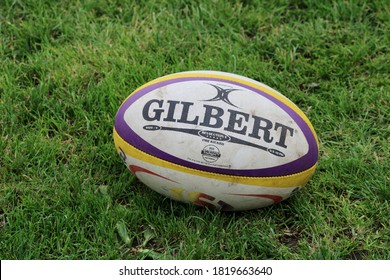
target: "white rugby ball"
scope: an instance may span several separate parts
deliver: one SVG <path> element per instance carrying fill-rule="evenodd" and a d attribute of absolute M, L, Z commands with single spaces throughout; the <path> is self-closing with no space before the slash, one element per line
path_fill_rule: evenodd
<path fill-rule="evenodd" d="M 128 169 L 141 181 L 152 189 L 173 199 L 229 211 L 244 210 L 264 207 L 284 200 L 304 185 L 312 176 L 316 168 L 318 159 L 318 141 L 312 125 L 303 112 L 285 96 L 271 88 L 254 80 L 234 74 L 212 71 L 192 71 L 173 74 L 156 79 L 138 88 L 123 102 L 116 115 L 114 129 L 114 140 L 116 148 Z"/>

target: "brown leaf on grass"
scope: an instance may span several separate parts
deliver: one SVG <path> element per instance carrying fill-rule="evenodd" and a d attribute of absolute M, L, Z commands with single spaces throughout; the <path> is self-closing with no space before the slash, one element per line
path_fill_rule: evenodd
<path fill-rule="evenodd" d="M 311 82 L 313 83 L 305 84 L 301 84 L 300 87 L 303 91 L 304 90 L 308 92 L 311 91 L 320 87 L 320 84 L 315 82 Z"/>
<path fill-rule="evenodd" d="M 280 236 L 278 240 L 279 240 L 279 242 L 288 246 L 289 247 L 293 247 L 298 245 L 300 236 L 299 232 L 297 231 L 298 230 L 294 231 L 288 228 L 283 230 L 283 235 Z"/>

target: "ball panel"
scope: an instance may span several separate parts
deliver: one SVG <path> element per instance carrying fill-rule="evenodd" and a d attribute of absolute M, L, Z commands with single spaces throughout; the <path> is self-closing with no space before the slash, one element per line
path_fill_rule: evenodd
<path fill-rule="evenodd" d="M 241 93 L 230 97 L 230 101 L 243 109 L 222 108 L 211 105 L 205 105 L 202 101 L 213 95 L 215 88 L 207 81 L 197 80 L 195 81 L 176 82 L 149 92 L 135 101 L 126 111 L 123 117 L 128 127 L 150 145 L 159 150 L 160 154 L 153 154 L 164 159 L 164 155 L 169 155 L 178 159 L 208 167 L 241 171 L 263 169 L 285 165 L 297 160 L 309 152 L 309 146 L 301 129 L 283 109 L 275 106 L 273 102 L 255 93 L 249 92 L 244 87 L 234 86 Z M 154 117 L 153 122 L 142 121 L 143 114 L 145 118 Z M 222 84 L 219 81 L 218 85 L 227 88 L 230 84 Z M 185 119 L 191 119 L 190 123 L 182 120 L 185 111 Z M 263 129 L 265 141 L 259 137 Z M 265 125 L 270 125 L 269 130 L 261 127 Z M 141 120 L 134 123 L 135 117 Z M 186 103 L 177 101 L 186 99 Z M 272 123 L 272 119 L 280 121 Z M 220 114 L 218 117 L 212 114 Z M 289 126 L 284 125 L 279 122 L 285 123 Z M 143 151 L 151 153 L 147 149 Z M 267 116 L 267 118 L 257 116 Z M 252 130 L 257 130 L 255 134 Z"/>
<path fill-rule="evenodd" d="M 289 100 L 279 93 L 260 83 L 254 83 L 248 79 L 244 81 L 242 77 L 211 72 L 190 73 L 180 73 L 157 79 L 136 91 L 127 99 L 118 112 L 116 120 L 115 127 L 125 140 L 134 146 L 150 154 L 174 163 L 192 168 L 210 172 L 227 174 L 241 176 L 280 176 L 298 173 L 311 167 L 318 161 L 318 142 L 314 130 L 304 114 Z M 209 163 L 214 159 L 218 159 L 218 149 L 214 148 L 215 151 L 206 150 L 201 153 L 214 153 L 214 155 L 209 156 L 201 163 L 197 158 L 191 161 L 164 151 L 144 139 L 137 133 L 131 129 L 124 119 L 129 107 L 134 105 L 135 102 L 152 91 L 157 91 L 169 85 L 180 82 L 187 82 L 201 79 L 202 81 L 206 78 L 210 81 L 229 82 L 229 83 L 247 87 L 266 97 L 288 113 L 302 130 L 309 147 L 309 151 L 305 154 L 299 152 L 299 158 L 290 162 L 273 167 L 261 167 L 243 170 L 243 168 L 234 169 L 225 165 L 220 166 Z M 273 148 L 268 148 L 268 153 L 278 156 L 279 151 Z M 162 129 L 152 125 L 148 129 Z M 135 117 L 140 117 L 129 115 L 130 121 Z M 199 130 L 198 133 L 201 133 L 205 130 Z M 243 119 L 236 119 L 237 122 Z M 261 125 L 264 125 L 264 119 Z M 297 143 L 303 143 L 301 140 Z M 161 92 L 162 96 L 165 93 Z M 172 129 L 172 127 L 167 128 Z"/>

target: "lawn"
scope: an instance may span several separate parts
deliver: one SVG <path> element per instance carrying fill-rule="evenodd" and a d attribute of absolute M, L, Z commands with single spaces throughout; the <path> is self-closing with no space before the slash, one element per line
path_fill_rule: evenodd
<path fill-rule="evenodd" d="M 362 1 L 266 1 L 176 0 L 148 1 L 34 1 L 0 0 L 0 259 L 390 259 L 390 151 L 389 147 L 390 93 L 390 10 L 386 0 Z M 270 207 L 244 212 L 220 212 L 172 201 L 154 192 L 142 184 L 125 168 L 115 150 L 112 135 L 115 114 L 123 100 L 139 86 L 162 75 L 188 70 L 214 70 L 230 72 L 249 77 L 277 89 L 293 101 L 305 112 L 315 128 L 320 142 L 320 160 L 316 173 L 303 190 L 287 200 Z"/>

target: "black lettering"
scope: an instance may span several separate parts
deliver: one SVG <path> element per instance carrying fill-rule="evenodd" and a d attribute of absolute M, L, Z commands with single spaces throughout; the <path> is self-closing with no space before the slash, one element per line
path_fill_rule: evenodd
<path fill-rule="evenodd" d="M 199 117 L 197 116 L 192 120 L 188 120 L 189 108 L 195 103 L 187 102 L 182 101 L 181 103 L 183 106 L 182 115 L 181 113 L 181 118 L 178 120 L 176 121 L 183 123 L 193 124 L 197 124 L 198 122 Z"/>
<path fill-rule="evenodd" d="M 223 109 L 218 107 L 207 105 L 203 105 L 204 108 L 206 108 L 203 121 L 203 122 L 199 125 L 214 128 L 218 128 L 222 127 L 223 123 L 223 121 L 221 118 L 221 117 L 224 113 Z M 212 124 L 211 122 L 212 118 L 214 120 Z M 214 110 L 214 114 L 213 112 Z"/>
<path fill-rule="evenodd" d="M 163 121 L 173 122 L 177 121 L 174 118 L 175 108 L 176 110 L 176 105 L 180 103 L 179 101 L 169 100 L 167 102 L 169 105 L 168 112 L 166 118 L 163 119 Z"/>
<path fill-rule="evenodd" d="M 199 123 L 200 115 L 195 115 L 196 111 L 193 108 L 194 103 L 190 102 L 171 100 L 166 101 L 167 105 L 164 104 L 164 100 L 153 99 L 146 102 L 143 108 L 142 113 L 143 118 L 147 121 L 157 121 L 176 122 L 197 125 L 212 128 L 219 128 L 224 127 L 224 130 L 230 132 L 245 135 L 247 134 L 248 126 L 247 126 L 250 116 L 249 114 L 231 109 L 226 110 L 229 114 L 228 122 L 224 126 L 224 122 L 222 118 L 225 112 L 223 108 L 203 104 L 204 112 L 203 120 Z M 279 133 L 274 133 L 277 138 L 275 144 L 280 147 L 287 148 L 286 141 L 288 137 L 292 137 L 295 133 L 293 128 L 277 122 L 274 124 L 268 119 L 253 115 L 253 124 L 252 129 L 248 136 L 253 138 L 260 139 L 268 143 L 274 142 L 274 138 L 271 134 L 271 129 Z M 126 156 L 121 149 L 120 154 L 123 160 L 126 161 Z M 179 104 L 183 105 L 181 113 L 179 108 Z M 175 114 L 180 114 L 178 119 L 175 118 Z M 126 273 L 126 270 L 120 270 L 120 273 Z M 218 139 L 222 141 L 226 139 Z M 164 113 L 166 110 L 166 116 Z M 163 119 L 163 113 L 165 117 Z"/>
<path fill-rule="evenodd" d="M 247 126 L 242 126 L 242 123 L 244 119 L 246 123 L 247 122 L 249 118 L 249 114 L 243 113 L 244 112 L 239 112 L 234 110 L 228 109 L 228 111 L 230 114 L 229 120 L 228 122 L 228 126 L 224 128 L 224 130 L 232 132 L 237 133 L 244 135 L 246 134 Z M 237 124 L 237 129 L 236 127 Z M 243 129 L 238 129 L 241 128 Z"/>
<path fill-rule="evenodd" d="M 273 137 L 270 136 L 270 130 L 272 127 L 272 123 L 270 120 L 256 116 L 252 116 L 254 120 L 254 123 L 252 133 L 251 133 L 247 136 L 252 137 L 257 139 L 261 139 L 261 137 L 259 135 L 259 130 L 263 130 L 263 140 L 268 143 L 270 143 L 273 141 Z"/>
<path fill-rule="evenodd" d="M 284 148 L 288 148 L 287 147 L 285 143 L 286 139 L 287 131 L 290 132 L 290 136 L 293 136 L 293 132 L 294 132 L 293 128 L 286 126 L 282 124 L 276 122 L 275 124 L 275 128 L 273 129 L 277 130 L 280 126 L 281 129 L 279 141 L 275 143 L 277 145 Z"/>
<path fill-rule="evenodd" d="M 150 108 L 153 103 L 157 103 L 158 105 L 158 107 L 156 108 L 162 108 L 163 102 L 163 100 L 152 99 L 145 104 L 142 114 L 144 119 L 148 121 L 153 121 L 155 120 L 160 121 L 161 115 L 164 111 L 164 109 L 157 109 L 153 109 L 154 114 L 150 115 Z"/>

